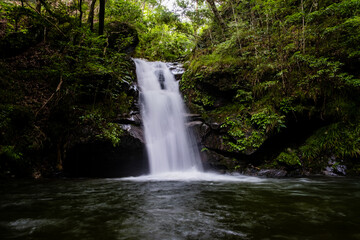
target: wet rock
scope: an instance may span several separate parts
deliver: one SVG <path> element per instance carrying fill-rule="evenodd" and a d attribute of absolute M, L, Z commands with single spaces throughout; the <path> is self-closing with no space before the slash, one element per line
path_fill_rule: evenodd
<path fill-rule="evenodd" d="M 185 71 L 182 64 L 181 64 L 177 62 L 172 62 L 174 63 L 166 63 L 167 66 L 170 70 L 174 76 L 176 80 L 181 80 L 182 76 L 183 75 Z"/>
<path fill-rule="evenodd" d="M 200 136 L 205 137 L 211 130 L 209 126 L 205 123 L 204 123 L 200 126 L 199 131 Z"/>
<path fill-rule="evenodd" d="M 285 177 L 287 175 L 287 171 L 283 170 L 275 169 L 262 169 L 264 170 L 260 170 L 257 175 L 259 176 L 272 177 Z"/>
<path fill-rule="evenodd" d="M 209 169 L 213 170 L 224 171 L 224 172 L 235 169 L 238 163 L 235 159 L 228 157 L 227 157 L 212 150 L 208 149 L 202 152 L 206 154 L 206 158 L 204 164 L 205 169 Z"/>
<path fill-rule="evenodd" d="M 203 120 L 200 114 L 195 114 L 187 113 L 186 112 L 185 117 L 188 122 L 195 121 L 202 121 L 203 123 Z"/>
<path fill-rule="evenodd" d="M 134 114 L 129 117 L 121 118 L 120 118 L 116 121 L 114 122 L 121 124 L 126 124 L 124 125 L 128 124 L 138 126 L 142 125 L 141 124 L 142 119 L 140 114 L 136 113 L 138 114 Z"/>
<path fill-rule="evenodd" d="M 231 151 L 230 147 L 226 144 L 224 142 L 223 136 L 213 131 L 210 131 L 202 140 L 202 144 L 208 148 L 213 149 L 219 151 L 227 152 L 231 152 Z"/>
<path fill-rule="evenodd" d="M 248 168 L 243 172 L 243 174 L 252 176 L 256 176 L 274 178 L 278 178 L 287 176 L 288 172 L 284 170 L 276 169 L 259 169 L 252 167 Z"/>
<path fill-rule="evenodd" d="M 346 172 L 347 168 L 345 165 L 341 164 L 343 162 L 342 160 L 338 160 L 333 156 L 329 158 L 328 165 L 329 166 L 326 166 L 324 171 L 323 172 L 324 175 L 329 176 L 346 176 Z"/>
<path fill-rule="evenodd" d="M 203 122 L 199 121 L 194 121 L 186 123 L 187 128 L 188 127 L 193 127 L 191 128 L 197 127 L 201 127 L 202 124 L 203 126 Z"/>
<path fill-rule="evenodd" d="M 137 85 L 138 84 L 133 83 L 128 86 L 128 91 L 126 92 L 129 96 L 133 96 L 136 99 L 138 99 L 139 93 L 139 89 Z"/>
<path fill-rule="evenodd" d="M 130 135 L 136 139 L 140 140 L 141 143 L 145 143 L 144 131 L 143 131 L 142 127 L 138 126 L 134 126 L 132 125 L 128 131 Z"/>
<path fill-rule="evenodd" d="M 221 124 L 216 122 L 214 122 L 210 123 L 210 125 L 211 129 L 216 130 L 220 129 Z"/>
<path fill-rule="evenodd" d="M 194 133 L 196 140 L 197 143 L 202 144 L 202 139 L 207 135 L 210 130 L 209 126 L 203 122 L 201 121 L 194 121 L 186 123 L 186 126 L 191 128 L 192 129 L 192 133 Z"/>

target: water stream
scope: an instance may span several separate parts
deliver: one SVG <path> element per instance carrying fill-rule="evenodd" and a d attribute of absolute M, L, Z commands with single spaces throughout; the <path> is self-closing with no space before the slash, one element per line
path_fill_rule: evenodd
<path fill-rule="evenodd" d="M 0 239 L 73 240 L 127 239 L 142 240 L 165 240 L 254 239 L 278 239 L 345 240 L 360 239 L 360 179 L 332 178 L 298 179 L 266 179 L 239 177 L 239 181 L 227 180 L 182 180 L 162 181 L 146 179 L 141 180 L 117 179 L 76 179 L 24 181 L 25 180 L 0 181 Z"/>
<path fill-rule="evenodd" d="M 136 67 L 136 72 L 140 89 L 140 100 L 147 150 L 149 158 L 150 174 L 161 174 L 171 172 L 184 172 L 191 171 L 193 172 L 202 171 L 202 167 L 198 149 L 190 130 L 185 127 L 185 107 L 179 91 L 179 84 L 164 62 L 150 62 L 139 59 L 135 59 Z"/>

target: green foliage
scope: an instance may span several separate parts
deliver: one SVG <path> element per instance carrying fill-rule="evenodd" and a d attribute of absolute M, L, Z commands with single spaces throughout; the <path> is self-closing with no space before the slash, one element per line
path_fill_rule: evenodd
<path fill-rule="evenodd" d="M 244 120 L 240 115 L 236 119 L 231 119 L 227 117 L 225 122 L 220 126 L 227 129 L 227 135 L 223 138 L 232 151 L 239 152 L 244 152 L 250 150 L 250 151 L 256 149 L 261 146 L 261 145 L 265 139 L 265 135 L 262 131 L 254 130 L 250 130 L 249 127 L 244 124 Z"/>
<path fill-rule="evenodd" d="M 257 128 L 268 133 L 274 130 L 276 130 L 278 133 L 281 129 L 286 127 L 284 120 L 285 116 L 280 116 L 277 114 L 267 109 L 266 109 L 256 113 L 252 114 L 251 118 L 250 120 L 253 125 Z"/>
<path fill-rule="evenodd" d="M 127 113 L 133 104 L 133 97 L 126 90 L 135 80 L 132 63 L 129 57 L 137 44 L 135 56 L 149 59 L 170 61 L 189 60 L 186 64 L 187 70 L 180 84 L 186 100 L 203 115 L 204 119 L 221 123 L 221 132 L 229 151 L 247 153 L 257 150 L 267 138 L 281 131 L 287 122 L 314 118 L 327 120 L 331 125 L 317 131 L 300 149 L 303 158 L 310 161 L 332 154 L 339 158 L 359 159 L 358 118 L 360 75 L 360 6 L 358 0 L 324 1 L 293 1 L 271 0 L 241 1 L 217 1 L 217 7 L 226 25 L 221 29 L 206 1 L 177 0 L 179 12 L 175 14 L 153 0 L 111 0 L 106 3 L 106 35 L 100 37 L 90 31 L 86 20 L 89 10 L 87 3 L 82 5 L 83 17 L 81 22 L 78 2 L 45 1 L 40 15 L 34 9 L 35 1 L 24 1 L 24 7 L 10 1 L 0 2 L 1 38 L 0 46 L 1 66 L 0 92 L 2 104 L 0 108 L 0 145 L 8 147 L 4 151 L 15 159 L 20 151 L 26 159 L 26 152 L 44 147 L 53 148 L 58 144 L 65 146 L 79 125 L 89 130 L 91 137 L 109 140 L 118 145 L 122 130 L 112 121 L 120 115 Z M 282 153 L 275 159 L 279 165 L 300 166 L 296 152 L 287 151 Z"/>
<path fill-rule="evenodd" d="M 135 1 L 115 0 L 111 0 L 107 2 L 107 7 L 108 9 L 107 14 L 110 18 L 120 22 L 125 22 L 134 23 L 142 20 L 142 16 L 143 14 L 140 5 Z"/>
<path fill-rule="evenodd" d="M 90 31 L 89 26 L 85 23 L 88 9 L 83 3 L 83 13 L 82 24 L 80 24 L 78 4 L 73 1 L 67 5 L 57 1 L 47 1 L 42 6 L 41 14 L 35 12 L 35 1 L 25 1 L 24 7 L 8 1 L 5 3 L 1 2 L 0 13 L 1 24 L 0 29 L 0 96 L 0 144 L 1 148 L 0 175 L 28 176 L 34 170 L 57 170 L 69 147 L 81 142 L 100 140 L 112 142 L 114 146 L 119 146 L 120 138 L 124 133 L 119 124 L 112 123 L 119 117 L 129 112 L 133 102 L 134 93 L 128 90 L 135 80 L 134 64 L 129 55 L 137 44 L 136 29 L 131 25 L 143 20 L 139 5 L 134 1 L 117 2 L 118 6 L 114 8 L 114 17 L 116 11 L 130 11 L 120 20 L 129 23 L 114 24 L 110 23 L 110 16 L 106 19 L 109 32 L 101 37 Z M 121 34 L 110 32 L 110 26 L 120 27 Z M 107 13 L 110 13 L 112 2 L 108 1 Z M 129 8 L 123 9 L 126 4 Z"/>
<path fill-rule="evenodd" d="M 2 56 L 6 57 L 11 55 L 16 54 L 26 49 L 37 42 L 42 35 L 41 28 L 41 19 L 32 10 L 10 3 L 6 2 L 2 2 L 0 6 L 0 19 L 2 19 L 2 26 L 0 32 L 1 39 L 0 42 L 0 57 Z"/>
<path fill-rule="evenodd" d="M 208 151 L 208 148 L 205 147 L 201 149 L 201 152 L 204 152 Z"/>
<path fill-rule="evenodd" d="M 286 150 L 288 151 L 282 152 L 278 155 L 276 159 L 275 159 L 278 164 L 283 164 L 289 167 L 302 166 L 300 159 L 297 155 L 296 152 L 290 149 Z"/>
<path fill-rule="evenodd" d="M 137 55 L 147 58 L 151 60 L 160 60 L 175 61 L 180 58 L 190 53 L 191 49 L 194 47 L 194 43 L 190 40 L 186 34 L 180 32 L 174 31 L 174 29 L 170 27 L 166 24 L 158 24 L 151 28 L 143 35 L 141 35 L 140 42 Z"/>
<path fill-rule="evenodd" d="M 290 112 L 294 112 L 296 110 L 294 106 L 293 105 L 293 98 L 291 97 L 287 97 L 289 98 L 283 98 L 281 102 L 280 101 L 280 106 L 279 108 L 282 113 L 287 114 Z"/>
<path fill-rule="evenodd" d="M 331 156 L 333 155 L 337 158 L 343 159 L 347 159 L 356 158 L 360 156 L 360 128 L 358 124 L 346 123 L 335 123 L 328 126 L 322 128 L 317 131 L 314 135 L 307 139 L 304 145 L 299 148 L 301 152 L 303 157 L 308 160 L 315 160 L 323 156 Z"/>
<path fill-rule="evenodd" d="M 23 154 L 19 152 L 15 149 L 15 146 L 11 146 L 7 145 L 3 146 L 4 145 L 0 145 L 0 158 L 4 158 L 8 159 L 12 161 L 16 161 L 21 159 Z"/>
<path fill-rule="evenodd" d="M 98 132 L 95 136 L 96 139 L 105 140 L 110 140 L 114 147 L 118 146 L 120 143 L 120 138 L 123 134 L 124 133 L 122 129 L 119 124 L 108 122 L 103 116 L 100 111 L 92 111 L 80 117 L 79 118 L 82 124 L 89 126 L 93 129 L 94 132 Z"/>
<path fill-rule="evenodd" d="M 13 106 L 9 105 L 4 105 L 6 106 L 1 106 L 0 111 L 0 128 L 3 132 L 6 128 L 8 128 L 11 122 L 11 116 L 10 118 L 11 113 L 13 110 Z"/>
<path fill-rule="evenodd" d="M 96 136 L 100 139 L 106 139 L 111 141 L 114 147 L 118 146 L 120 143 L 121 142 L 120 137 L 123 133 L 123 131 L 119 125 L 120 124 L 111 123 L 107 123 L 104 127 L 103 125 L 101 129 L 103 133 Z"/>
<path fill-rule="evenodd" d="M 188 102 L 195 109 L 200 109 L 205 120 L 223 122 L 221 132 L 224 136 L 224 142 L 232 152 L 250 153 L 260 147 L 267 138 L 279 133 L 289 123 L 289 127 L 310 119 L 329 122 L 329 126 L 319 129 L 298 149 L 300 143 L 294 143 L 293 150 L 283 152 L 272 160 L 270 155 L 268 160 L 275 162 L 276 166 L 298 167 L 323 165 L 330 156 L 351 161 L 359 160 L 358 119 L 360 72 L 359 46 L 360 38 L 360 6 L 358 0 L 326 1 L 302 1 L 259 0 L 255 1 L 227 1 L 217 2 L 227 28 L 221 30 L 215 22 L 201 29 L 201 35 L 197 37 L 197 46 L 187 65 L 187 69 L 181 86 Z M 197 99 L 204 94 L 213 98 L 216 109 L 206 107 Z"/>
<path fill-rule="evenodd" d="M 136 57 L 146 58 L 152 60 L 161 60 L 174 61 L 182 58 L 190 53 L 194 46 L 192 26 L 188 23 L 185 23 L 180 20 L 178 15 L 173 13 L 155 1 L 139 1 L 135 0 L 127 1 L 123 0 L 117 1 L 112 0 L 107 2 L 106 20 L 129 24 L 135 27 L 138 33 L 139 39 L 139 44 L 136 53 Z M 116 43 L 122 48 L 135 39 L 133 39 L 124 37 Z"/>
<path fill-rule="evenodd" d="M 241 103 L 251 103 L 253 100 L 252 92 L 249 92 L 242 89 L 238 89 L 236 94 L 234 98 L 237 101 Z"/>
<path fill-rule="evenodd" d="M 314 56 L 307 55 L 303 55 L 298 52 L 296 52 L 293 57 L 299 61 L 304 62 L 308 68 L 309 66 L 309 73 L 304 80 L 299 83 L 299 85 L 304 84 L 311 84 L 315 81 L 316 82 L 320 82 L 324 81 L 333 82 L 332 87 L 340 88 L 346 85 L 353 87 L 360 87 L 360 79 L 356 79 L 354 76 L 349 74 L 345 72 L 340 72 L 341 68 L 344 64 L 338 61 L 331 61 L 325 57 L 321 57 L 317 58 Z"/>

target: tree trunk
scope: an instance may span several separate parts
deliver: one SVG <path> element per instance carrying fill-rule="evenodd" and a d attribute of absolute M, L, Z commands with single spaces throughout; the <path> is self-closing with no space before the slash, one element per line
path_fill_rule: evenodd
<path fill-rule="evenodd" d="M 105 10 L 105 0 L 100 0 L 99 9 L 99 35 L 103 35 L 104 33 L 104 26 Z"/>
<path fill-rule="evenodd" d="M 93 26 L 94 12 L 96 1 L 97 0 L 92 0 L 91 2 L 89 14 L 87 22 L 88 22 L 89 25 L 90 23 L 90 30 L 93 31 Z"/>
<path fill-rule="evenodd" d="M 305 15 L 304 6 L 304 2 L 305 1 L 301 0 L 301 4 L 302 18 L 302 36 L 303 44 L 302 43 L 303 50 L 304 55 L 305 53 L 306 44 L 305 31 Z"/>
<path fill-rule="evenodd" d="M 41 4 L 40 0 L 36 0 L 36 11 L 39 13 L 41 13 Z"/>
<path fill-rule="evenodd" d="M 80 11 L 79 16 L 79 24 L 81 27 L 82 23 L 82 17 L 83 13 L 82 10 L 82 0 L 79 0 L 79 13 Z"/>
<path fill-rule="evenodd" d="M 226 26 L 225 22 L 224 21 L 216 7 L 214 0 L 206 0 L 209 5 L 211 9 L 214 14 L 216 20 L 222 29 L 223 30 L 225 30 Z"/>
<path fill-rule="evenodd" d="M 45 0 L 39 0 L 41 6 L 42 4 L 46 10 L 50 15 L 54 16 L 54 14 L 51 10 L 49 6 L 47 4 Z"/>

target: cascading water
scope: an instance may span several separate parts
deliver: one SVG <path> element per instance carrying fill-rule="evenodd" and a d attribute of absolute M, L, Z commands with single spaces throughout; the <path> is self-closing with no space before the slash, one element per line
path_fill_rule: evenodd
<path fill-rule="evenodd" d="M 185 107 L 179 91 L 179 86 L 173 75 L 164 62 L 149 62 L 139 59 L 135 59 L 137 77 L 140 90 L 141 116 L 142 114 L 147 149 L 151 174 L 159 174 L 169 172 L 180 172 L 192 170 L 198 171 L 202 171 L 202 166 L 199 151 L 196 143 L 191 133 L 185 125 Z"/>

